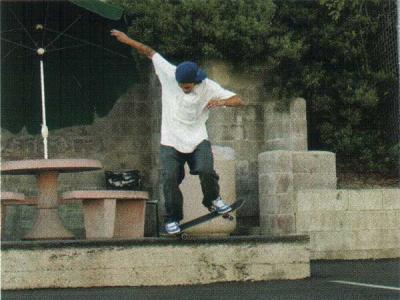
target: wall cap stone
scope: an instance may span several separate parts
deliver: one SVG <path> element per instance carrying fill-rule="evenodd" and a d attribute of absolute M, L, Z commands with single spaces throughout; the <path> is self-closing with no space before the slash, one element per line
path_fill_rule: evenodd
<path fill-rule="evenodd" d="M 198 237 L 188 240 L 182 240 L 178 238 L 147 238 L 124 240 L 71 240 L 37 241 L 5 241 L 1 243 L 1 251 L 12 250 L 21 250 L 44 249 L 64 248 L 99 247 L 146 246 L 151 246 L 180 245 L 185 246 L 193 244 L 195 245 L 220 244 L 260 243 L 264 244 L 277 243 L 308 243 L 310 239 L 308 235 L 289 235 L 285 236 L 276 237 L 262 236 L 245 236 L 223 237 Z"/>

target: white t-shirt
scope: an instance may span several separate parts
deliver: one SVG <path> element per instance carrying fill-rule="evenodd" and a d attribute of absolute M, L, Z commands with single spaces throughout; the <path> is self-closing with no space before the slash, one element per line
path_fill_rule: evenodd
<path fill-rule="evenodd" d="M 162 113 L 161 136 L 161 144 L 167 146 L 171 146 L 180 152 L 185 153 L 190 153 L 194 151 L 197 145 L 201 143 L 204 139 L 208 139 L 206 124 L 209 115 L 209 111 L 206 106 L 209 101 L 213 99 L 227 99 L 237 94 L 223 88 L 217 83 L 207 78 L 200 83 L 196 85 L 191 93 L 185 94 L 179 86 L 175 78 L 175 73 L 176 67 L 163 58 L 160 54 L 156 53 L 152 58 L 155 71 L 160 81 L 162 89 Z"/>

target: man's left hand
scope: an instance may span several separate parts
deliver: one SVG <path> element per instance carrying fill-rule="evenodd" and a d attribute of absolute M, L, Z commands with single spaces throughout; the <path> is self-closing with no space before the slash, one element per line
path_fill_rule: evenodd
<path fill-rule="evenodd" d="M 207 108 L 210 109 L 212 108 L 225 106 L 225 101 L 223 100 L 216 100 L 212 99 L 214 100 L 210 100 L 207 105 Z"/>

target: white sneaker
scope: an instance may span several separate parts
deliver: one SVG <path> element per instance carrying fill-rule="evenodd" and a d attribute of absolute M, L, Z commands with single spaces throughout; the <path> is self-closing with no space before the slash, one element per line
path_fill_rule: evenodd
<path fill-rule="evenodd" d="M 227 204 L 223 201 L 221 197 L 218 197 L 216 200 L 212 201 L 212 210 L 214 210 L 218 212 L 219 214 L 223 214 L 228 212 L 232 210 L 232 208 Z"/>
<path fill-rule="evenodd" d="M 165 224 L 165 231 L 169 234 L 173 234 L 180 233 L 181 229 L 180 230 L 179 223 L 177 222 L 170 222 Z"/>

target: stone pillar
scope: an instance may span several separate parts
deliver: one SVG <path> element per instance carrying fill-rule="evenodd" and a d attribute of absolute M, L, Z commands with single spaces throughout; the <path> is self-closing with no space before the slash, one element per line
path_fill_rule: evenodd
<path fill-rule="evenodd" d="M 307 151 L 307 130 L 306 107 L 306 101 L 302 98 L 297 98 L 291 101 L 289 111 L 280 111 L 275 107 L 277 106 L 275 102 L 266 102 L 264 108 L 264 114 L 265 148 L 267 150 L 282 150 L 303 151 Z"/>
<path fill-rule="evenodd" d="M 295 200 L 294 193 L 301 190 L 318 189 L 336 189 L 336 170 L 335 153 L 320 151 L 298 151 L 278 150 L 264 152 L 258 155 L 259 169 L 260 228 L 262 234 L 275 236 L 295 233 Z"/>

